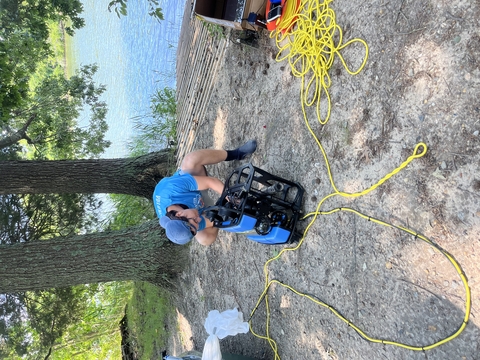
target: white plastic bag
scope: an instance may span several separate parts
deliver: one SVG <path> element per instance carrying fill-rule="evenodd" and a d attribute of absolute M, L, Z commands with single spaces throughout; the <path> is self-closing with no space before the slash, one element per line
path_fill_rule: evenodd
<path fill-rule="evenodd" d="M 202 356 L 202 360 L 222 360 L 222 356 L 220 350 L 219 339 L 223 339 L 227 336 L 233 336 L 239 333 L 247 333 L 249 330 L 249 326 L 247 322 L 243 322 L 243 314 L 236 309 L 227 310 L 221 313 L 217 310 L 210 311 L 205 322 L 204 326 L 209 336 L 205 344 Z"/>
<path fill-rule="evenodd" d="M 218 337 L 215 335 L 210 335 L 207 339 L 205 343 L 202 355 L 202 360 L 222 360 L 222 356 L 220 348 L 219 341 Z"/>

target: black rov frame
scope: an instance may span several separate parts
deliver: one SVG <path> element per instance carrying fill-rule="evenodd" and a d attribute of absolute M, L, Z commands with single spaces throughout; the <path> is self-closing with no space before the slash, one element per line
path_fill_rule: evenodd
<path fill-rule="evenodd" d="M 256 167 L 250 163 L 234 169 L 226 181 L 224 189 L 215 205 L 205 209 L 203 214 L 214 223 L 214 226 L 231 232 L 245 233 L 249 239 L 265 244 L 280 244 L 298 241 L 301 235 L 297 231 L 296 227 L 301 214 L 304 189 L 300 184 L 276 176 Z"/>

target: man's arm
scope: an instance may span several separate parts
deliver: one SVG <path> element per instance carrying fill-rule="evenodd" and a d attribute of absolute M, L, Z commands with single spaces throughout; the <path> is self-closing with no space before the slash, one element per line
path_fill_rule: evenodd
<path fill-rule="evenodd" d="M 224 186 L 223 182 L 217 178 L 213 177 L 205 176 L 193 176 L 197 183 L 198 189 L 199 190 L 204 190 L 211 189 L 220 194 L 223 192 Z"/>

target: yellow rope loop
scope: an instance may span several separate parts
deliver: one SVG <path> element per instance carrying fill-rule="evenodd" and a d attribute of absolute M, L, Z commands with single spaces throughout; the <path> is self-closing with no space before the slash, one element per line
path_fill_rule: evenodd
<path fill-rule="evenodd" d="M 368 188 L 362 191 L 354 193 L 349 193 L 340 191 L 335 184 L 332 173 L 330 163 L 327 156 L 326 152 L 323 147 L 320 141 L 313 131 L 304 112 L 304 117 L 305 123 L 309 131 L 315 140 L 321 151 L 326 166 L 329 179 L 331 185 L 335 193 L 329 195 L 322 200 L 319 205 L 320 205 L 328 198 L 334 196 L 341 196 L 349 198 L 359 197 L 365 195 L 374 190 L 380 186 L 393 176 L 399 172 L 415 159 L 417 159 L 425 155 L 427 151 L 427 146 L 425 143 L 421 142 L 416 145 L 411 156 L 410 156 L 399 166 L 391 172 L 386 175 L 375 184 Z"/>
<path fill-rule="evenodd" d="M 399 172 L 404 168 L 412 161 L 425 155 L 427 150 L 427 145 L 421 142 L 416 145 L 414 149 L 413 154 L 406 159 L 403 163 L 391 172 L 386 175 L 375 184 L 368 188 L 362 191 L 354 193 L 349 193 L 338 191 L 333 181 L 333 177 L 331 175 L 331 171 L 329 171 L 330 179 L 332 186 L 337 194 L 344 197 L 357 197 L 365 195 L 374 190 L 380 186 L 393 176 Z M 423 148 L 420 152 L 418 151 Z"/>
<path fill-rule="evenodd" d="M 471 293 L 467 279 L 461 267 L 451 254 L 424 236 L 404 227 L 388 223 L 361 213 L 353 209 L 343 207 L 321 212 L 316 211 L 305 216 L 305 218 L 313 216 L 313 218 L 308 225 L 300 242 L 295 248 L 289 248 L 283 249 L 281 253 L 268 261 L 264 267 L 264 271 L 267 275 L 267 279 L 265 287 L 256 305 L 251 313 L 249 323 L 252 334 L 268 341 L 275 355 L 275 360 L 280 360 L 277 344 L 269 335 L 270 319 L 270 307 L 268 301 L 268 292 L 272 284 L 277 284 L 291 291 L 296 295 L 304 297 L 313 302 L 328 309 L 336 316 L 359 334 L 364 339 L 374 343 L 380 343 L 399 347 L 415 351 L 423 351 L 430 350 L 446 343 L 457 337 L 465 328 L 468 322 L 471 310 Z M 267 266 L 270 260 L 277 258 L 286 251 L 296 250 L 300 246 L 313 223 L 314 223 L 318 215 L 329 215 L 340 211 L 346 211 L 354 214 L 368 221 L 371 221 L 384 226 L 398 229 L 415 237 L 438 249 L 449 261 L 454 267 L 461 279 L 464 286 L 465 294 L 465 312 L 464 317 L 461 323 L 454 333 L 429 345 L 421 346 L 417 346 L 369 336 L 361 329 L 344 316 L 332 306 L 308 294 L 299 291 L 275 279 L 268 281 L 268 273 Z M 257 310 L 263 300 L 265 300 L 266 314 L 266 335 L 262 336 L 254 332 L 251 319 Z"/>
<path fill-rule="evenodd" d="M 342 45 L 343 35 L 341 28 L 336 24 L 335 13 L 329 6 L 330 0 L 320 1 L 302 0 L 297 10 L 297 0 L 286 1 L 281 20 L 277 23 L 277 30 L 270 34 L 275 38 L 277 46 L 279 50 L 276 60 L 281 61 L 287 60 L 294 76 L 308 79 L 302 88 L 302 100 L 308 108 L 316 103 L 316 111 L 319 122 L 323 125 L 327 123 L 331 113 L 331 103 L 328 89 L 331 85 L 331 80 L 328 72 L 334 61 L 335 55 L 337 55 L 348 73 L 353 75 L 359 73 L 365 65 L 368 57 L 368 46 L 363 39 L 353 39 Z M 340 52 L 344 48 L 356 42 L 361 43 L 365 48 L 365 55 L 359 68 L 353 71 L 349 68 Z M 322 91 L 326 94 L 327 106 L 325 118 L 322 120 L 320 105 Z"/>

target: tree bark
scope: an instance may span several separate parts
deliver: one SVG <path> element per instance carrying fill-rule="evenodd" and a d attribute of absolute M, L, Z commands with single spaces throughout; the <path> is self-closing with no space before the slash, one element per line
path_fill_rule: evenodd
<path fill-rule="evenodd" d="M 172 153 L 167 150 L 163 150 L 135 158 L 110 159 L 72 160 L 38 161 L 0 161 L 0 194 L 34 194 L 57 193 L 80 193 L 84 194 L 101 193 L 107 193 L 126 194 L 151 198 L 155 186 L 163 177 L 168 175 L 172 167 Z"/>
<path fill-rule="evenodd" d="M 165 284 L 165 280 L 173 277 L 181 270 L 186 258 L 186 247 L 176 245 L 167 240 L 156 219 L 139 226 L 120 231 L 97 233 L 65 238 L 57 238 L 46 241 L 37 241 L 7 245 L 0 245 L 0 293 L 19 292 L 102 282 L 132 280 L 148 281 L 157 284 Z"/>

